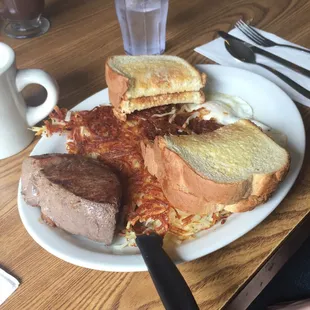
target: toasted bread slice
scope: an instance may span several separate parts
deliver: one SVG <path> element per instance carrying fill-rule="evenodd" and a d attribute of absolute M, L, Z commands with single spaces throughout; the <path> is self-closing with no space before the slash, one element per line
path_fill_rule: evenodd
<path fill-rule="evenodd" d="M 185 92 L 170 94 L 166 94 L 154 96 L 135 98 L 130 99 L 121 101 L 122 110 L 121 111 L 117 109 L 113 111 L 118 113 L 115 115 L 122 120 L 126 120 L 126 115 L 130 114 L 134 111 L 138 111 L 150 108 L 164 105 L 173 104 L 192 103 L 201 104 L 205 102 L 205 95 L 203 91 L 199 91 L 195 92 Z"/>
<path fill-rule="evenodd" d="M 267 200 L 287 174 L 290 164 L 290 157 L 287 151 L 278 145 L 249 120 L 241 120 L 231 125 L 225 126 L 211 133 L 200 135 L 176 136 L 156 137 L 154 144 L 142 144 L 142 151 L 145 164 L 151 174 L 155 175 L 161 184 L 165 195 L 171 204 L 177 208 L 192 213 L 212 213 L 224 208 L 228 211 L 235 212 L 242 212 L 250 210 Z"/>
<path fill-rule="evenodd" d="M 159 97 L 160 100 L 157 99 L 159 95 L 166 95 L 169 99 L 169 94 L 182 93 L 184 97 L 189 93 L 195 93 L 196 98 L 201 93 L 200 90 L 206 85 L 206 75 L 197 70 L 187 62 L 179 57 L 162 55 L 163 56 L 115 56 L 111 57 L 107 60 L 105 69 L 106 81 L 108 85 L 111 104 L 121 113 L 128 114 L 142 107 L 144 102 L 148 103 L 147 108 L 151 107 L 150 103 L 154 102 L 158 105 L 163 105 L 175 102 L 176 98 L 171 102 L 164 100 L 164 97 Z M 148 100 L 142 99 L 146 97 L 154 97 L 155 99 Z M 132 99 L 141 98 L 137 103 Z M 194 102 L 201 101 L 201 97 Z M 186 99 L 186 103 L 190 102 Z"/>

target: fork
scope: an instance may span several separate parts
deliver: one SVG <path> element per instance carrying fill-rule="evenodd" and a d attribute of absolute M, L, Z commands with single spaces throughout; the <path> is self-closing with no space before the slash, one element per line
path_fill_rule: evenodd
<path fill-rule="evenodd" d="M 256 44 L 261 46 L 266 47 L 278 46 L 292 48 L 301 51 L 305 52 L 310 53 L 310 50 L 307 49 L 294 46 L 285 44 L 280 44 L 273 41 L 267 38 L 262 35 L 252 27 L 244 22 L 243 20 L 239 20 L 235 25 L 237 28 Z"/>

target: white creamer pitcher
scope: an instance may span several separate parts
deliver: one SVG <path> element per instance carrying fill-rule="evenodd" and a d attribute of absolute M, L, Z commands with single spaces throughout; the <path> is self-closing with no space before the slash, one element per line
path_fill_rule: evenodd
<path fill-rule="evenodd" d="M 34 133 L 29 128 L 33 126 L 44 118 L 52 111 L 58 100 L 58 86 L 51 76 L 41 70 L 35 69 L 16 70 L 15 54 L 12 48 L 5 44 L 0 42 L 0 159 L 6 158 L 19 152 L 28 146 L 32 141 L 34 137 Z M 43 86 L 47 92 L 47 97 L 44 103 L 36 107 L 27 107 L 25 101 L 20 92 L 29 84 L 38 84 Z"/>

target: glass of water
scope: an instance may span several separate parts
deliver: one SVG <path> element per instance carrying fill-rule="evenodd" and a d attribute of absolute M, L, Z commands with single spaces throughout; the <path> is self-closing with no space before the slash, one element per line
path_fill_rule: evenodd
<path fill-rule="evenodd" d="M 152 55 L 161 54 L 165 51 L 166 31 L 166 25 L 168 10 L 168 0 L 115 0 L 116 10 L 121 29 L 126 54 L 133 55 Z"/>

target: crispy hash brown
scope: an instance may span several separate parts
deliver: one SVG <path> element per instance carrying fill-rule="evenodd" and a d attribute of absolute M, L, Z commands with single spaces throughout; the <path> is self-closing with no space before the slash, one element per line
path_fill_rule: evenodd
<path fill-rule="evenodd" d="M 114 115 L 111 106 L 100 106 L 88 111 L 71 112 L 57 107 L 50 115 L 50 119 L 45 121 L 43 127 L 32 129 L 37 131 L 37 135 L 44 133 L 48 136 L 55 134 L 67 134 L 67 149 L 70 154 L 79 154 L 99 159 L 110 166 L 120 175 L 125 192 L 123 199 L 124 208 L 122 214 L 125 225 L 121 233 L 125 235 L 129 245 L 135 245 L 135 235 L 148 233 L 153 230 L 163 236 L 169 234 L 178 237 L 174 240 L 183 240 L 193 237 L 198 232 L 209 228 L 219 221 L 224 222 L 230 213 L 223 211 L 212 214 L 200 215 L 189 214 L 175 209 L 166 199 L 157 180 L 145 169 L 140 149 L 140 142 L 145 139 L 152 140 L 159 135 L 177 135 L 194 133 L 199 134 L 215 130 L 221 126 L 212 120 L 206 121 L 193 117 L 187 112 L 176 114 L 176 110 L 180 110 L 179 106 L 164 106 L 133 113 L 128 118 L 126 122 L 120 122 Z"/>

